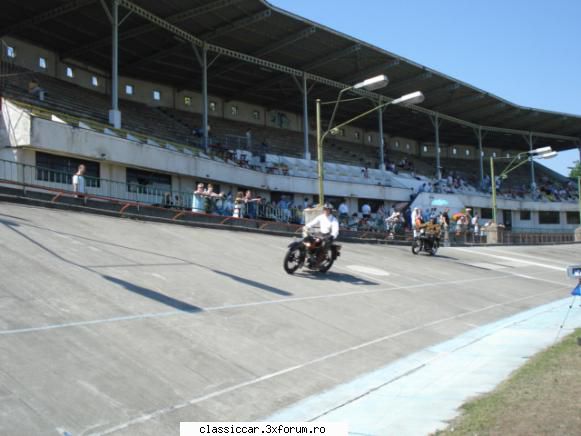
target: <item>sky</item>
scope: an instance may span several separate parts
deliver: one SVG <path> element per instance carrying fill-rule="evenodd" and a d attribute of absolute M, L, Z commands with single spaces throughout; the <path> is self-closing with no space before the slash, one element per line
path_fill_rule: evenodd
<path fill-rule="evenodd" d="M 581 40 L 579 20 L 581 16 L 581 0 L 307 0 L 269 0 L 272 5 L 366 42 L 462 81 L 522 106 L 581 115 Z M 570 174 L 568 169 L 579 156 L 577 149 L 560 153 L 556 158 L 541 162 L 564 175 Z"/>

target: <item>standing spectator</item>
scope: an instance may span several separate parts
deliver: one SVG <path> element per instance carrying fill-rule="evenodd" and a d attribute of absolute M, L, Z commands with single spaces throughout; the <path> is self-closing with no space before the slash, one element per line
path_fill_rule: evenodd
<path fill-rule="evenodd" d="M 257 215 L 257 208 L 255 204 L 261 201 L 260 197 L 253 198 L 251 190 L 247 190 L 245 194 L 244 200 L 245 206 L 245 217 L 252 219 L 255 219 Z"/>
<path fill-rule="evenodd" d="M 413 209 L 411 216 L 411 224 L 414 238 L 416 238 L 418 234 L 418 230 L 416 227 L 416 222 L 418 217 L 422 218 L 421 217 L 421 209 L 417 207 Z"/>
<path fill-rule="evenodd" d="M 239 218 L 243 218 L 244 213 L 243 209 L 245 204 L 244 198 L 244 194 L 242 191 L 238 191 L 235 198 L 234 202 L 233 217 Z"/>
<path fill-rule="evenodd" d="M 346 203 L 345 199 L 343 199 L 338 208 L 339 218 L 339 223 L 342 225 L 346 225 L 348 224 L 349 216 L 349 209 Z"/>
<path fill-rule="evenodd" d="M 361 211 L 364 219 L 369 219 L 371 215 L 371 208 L 369 204 L 365 202 L 361 208 Z"/>
<path fill-rule="evenodd" d="M 361 171 L 363 177 L 365 178 L 369 178 L 369 169 L 367 163 Z"/>
<path fill-rule="evenodd" d="M 76 195 L 76 197 L 82 197 L 85 192 L 85 178 L 84 176 L 86 169 L 84 164 L 80 164 L 76 173 L 74 174 L 72 179 L 73 191 L 81 195 Z"/>
<path fill-rule="evenodd" d="M 479 217 L 477 213 L 475 213 L 472 219 L 471 223 L 473 227 L 474 242 L 475 242 L 479 241 L 480 237 L 480 230 Z"/>
<path fill-rule="evenodd" d="M 205 206 L 206 194 L 203 183 L 198 183 L 197 188 L 193 193 L 192 206 L 192 212 L 199 213 L 205 213 Z"/>
<path fill-rule="evenodd" d="M 220 213 L 217 206 L 217 201 L 222 199 L 224 197 L 224 193 L 218 193 L 214 192 L 213 184 L 209 184 L 205 192 L 204 192 L 206 199 L 204 206 L 205 211 L 210 214 L 216 212 Z"/>

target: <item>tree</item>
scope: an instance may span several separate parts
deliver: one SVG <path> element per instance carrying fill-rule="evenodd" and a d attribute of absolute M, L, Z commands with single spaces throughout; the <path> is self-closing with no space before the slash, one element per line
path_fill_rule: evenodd
<path fill-rule="evenodd" d="M 573 166 L 568 168 L 570 169 L 570 172 L 569 177 L 572 178 L 574 178 L 581 177 L 581 161 L 575 161 Z"/>

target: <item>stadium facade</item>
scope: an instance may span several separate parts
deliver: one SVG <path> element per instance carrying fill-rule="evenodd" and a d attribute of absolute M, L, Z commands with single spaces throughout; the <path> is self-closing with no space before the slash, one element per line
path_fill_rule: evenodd
<path fill-rule="evenodd" d="M 424 104 L 407 108 L 391 107 L 344 129 L 326 142 L 325 190 L 332 200 L 346 199 L 352 212 L 365 203 L 393 205 L 413 202 L 424 207 L 474 207 L 485 219 L 490 213 L 490 195 L 481 190 L 491 156 L 497 159 L 499 168 L 519 153 L 549 144 L 555 151 L 580 147 L 581 117 L 521 107 L 423 66 L 288 13 L 259 0 L 178 1 L 167 3 L 119 0 L 108 2 L 74 0 L 49 8 L 40 0 L 25 7 L 10 1 L 0 22 L 2 44 L 0 152 L 2 178 L 67 189 L 68 178 L 54 176 L 77 162 L 85 162 L 98 182 L 88 188 L 95 194 L 159 204 L 167 191 L 186 207 L 196 182 L 214 182 L 223 193 L 249 188 L 268 199 L 279 200 L 283 194 L 299 203 L 316 200 L 317 189 L 314 142 L 314 98 L 332 100 L 340 89 L 367 77 L 383 73 L 390 77 L 390 85 L 378 92 L 357 91 L 362 99 L 345 103 L 337 115 L 342 120 L 411 91 L 420 90 L 427 96 Z M 534 196 L 530 190 L 542 184 L 564 187 L 569 181 L 532 161 L 513 177 L 499 201 L 499 220 L 516 228 L 551 230 L 575 228 L 580 222 L 575 197 Z M 416 195 L 436 179 L 443 179 L 441 171 L 462 178 L 462 185 Z M 403 160 L 414 162 L 413 170 L 388 171 Z"/>

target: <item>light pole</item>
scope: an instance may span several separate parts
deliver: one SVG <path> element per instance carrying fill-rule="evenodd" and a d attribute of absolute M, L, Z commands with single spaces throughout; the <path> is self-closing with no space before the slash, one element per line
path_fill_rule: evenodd
<path fill-rule="evenodd" d="M 508 174 L 517 168 L 526 163 L 531 161 L 535 158 L 548 159 L 555 157 L 558 153 L 552 150 L 550 146 L 543 147 L 527 152 L 523 152 L 516 155 L 502 172 L 498 176 L 501 180 L 506 179 Z M 496 187 L 496 182 L 494 172 L 494 159 L 507 159 L 509 158 L 491 156 L 490 159 L 491 181 L 492 195 L 492 204 L 493 220 L 494 224 L 497 224 L 497 210 Z M 527 158 L 521 161 L 520 160 L 522 156 L 527 156 Z"/>
<path fill-rule="evenodd" d="M 350 87 L 345 88 L 340 91 L 337 100 L 329 102 L 323 102 L 319 99 L 316 100 L 316 128 L 317 142 L 318 164 L 319 203 L 319 205 L 324 205 L 324 175 L 323 144 L 324 140 L 329 133 L 337 133 L 339 129 L 382 108 L 392 105 L 408 105 L 420 103 L 424 100 L 424 95 L 419 91 L 411 93 L 385 103 L 380 104 L 371 109 L 335 126 L 333 124 L 337 110 L 343 94 L 350 90 L 364 88 L 368 90 L 375 90 L 387 85 L 389 79 L 384 75 L 380 75 L 366 80 Z M 327 130 L 322 133 L 321 120 L 321 106 L 324 104 L 335 104 Z M 349 100 L 350 101 L 359 99 L 364 97 L 360 97 Z"/>

